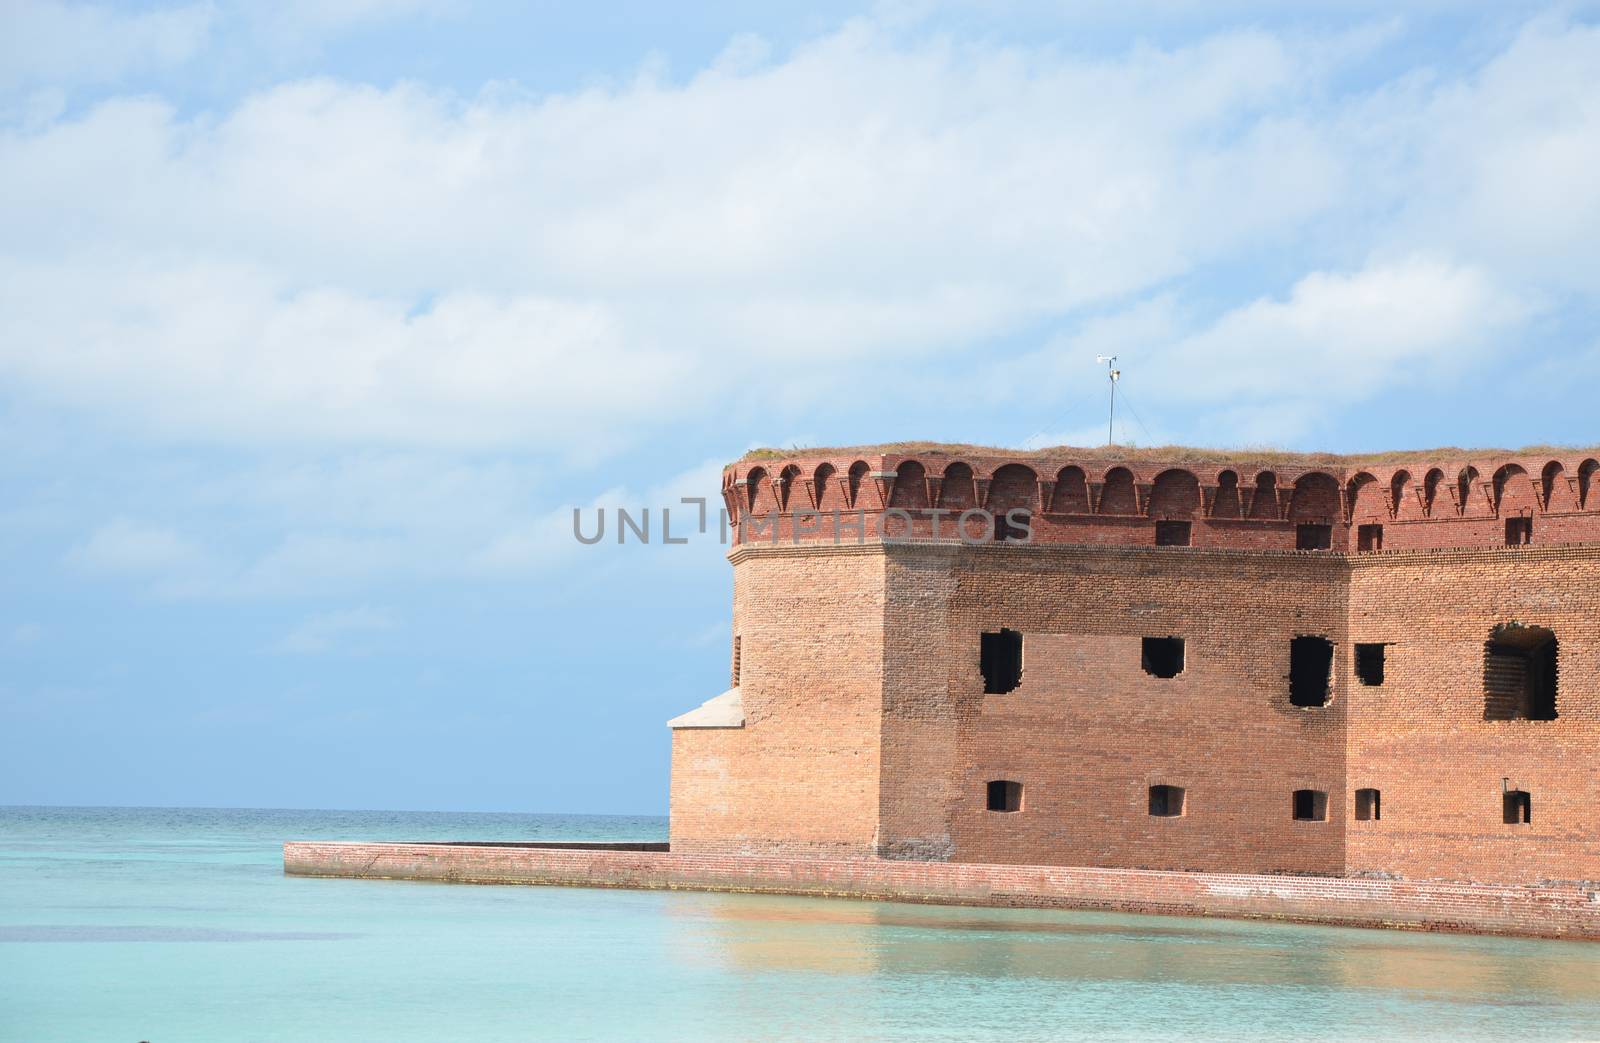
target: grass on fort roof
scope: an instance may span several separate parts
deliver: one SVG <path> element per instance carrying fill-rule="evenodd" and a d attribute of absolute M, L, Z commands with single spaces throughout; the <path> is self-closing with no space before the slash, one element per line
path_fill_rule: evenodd
<path fill-rule="evenodd" d="M 780 460 L 798 456 L 868 456 L 882 454 L 921 454 L 955 456 L 998 456 L 1026 459 L 1070 457 L 1088 460 L 1153 461 L 1179 463 L 1232 462 L 1248 461 L 1270 464 L 1376 465 L 1413 461 L 1423 458 L 1463 460 L 1496 457 L 1559 456 L 1600 453 L 1600 447 L 1536 445 L 1515 449 L 1442 447 L 1346 454 L 1290 451 L 1270 446 L 1253 445 L 1228 448 L 1181 446 L 1142 447 L 1134 445 L 1084 447 L 1060 446 L 1024 449 L 926 441 L 903 441 L 861 446 L 828 447 L 754 448 L 734 461 Z"/>

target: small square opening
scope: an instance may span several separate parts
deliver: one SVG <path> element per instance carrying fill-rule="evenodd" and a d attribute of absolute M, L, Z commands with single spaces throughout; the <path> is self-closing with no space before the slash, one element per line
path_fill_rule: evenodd
<path fill-rule="evenodd" d="M 1184 813 L 1185 790 L 1181 787 L 1166 785 L 1154 785 L 1149 788 L 1148 814 L 1155 817 L 1181 817 Z"/>
<path fill-rule="evenodd" d="M 1313 821 L 1326 821 L 1327 795 L 1325 791 L 1302 789 L 1293 792 L 1293 816 L 1294 820 Z"/>
<path fill-rule="evenodd" d="M 1016 781 L 1002 780 L 995 780 L 987 782 L 986 793 L 986 810 L 993 812 L 1012 813 L 1020 811 L 1022 806 L 1022 784 Z"/>
<path fill-rule="evenodd" d="M 1531 796 L 1528 792 L 1520 790 L 1508 790 L 1503 793 L 1503 820 L 1505 824 L 1531 824 Z"/>
<path fill-rule="evenodd" d="M 1367 686 L 1380 686 L 1384 683 L 1386 647 L 1383 643 L 1358 643 L 1355 647 L 1355 666 L 1358 679 L 1361 684 Z"/>
<path fill-rule="evenodd" d="M 1505 519 L 1505 546 L 1521 546 L 1531 544 L 1533 528 L 1532 518 L 1527 516 L 1519 516 Z"/>
<path fill-rule="evenodd" d="M 1192 530 L 1192 524 L 1187 521 L 1157 521 L 1155 534 L 1157 546 L 1191 546 Z"/>
<path fill-rule="evenodd" d="M 1332 525 L 1323 523 L 1300 523 L 1296 529 L 1296 549 L 1308 551 L 1325 551 L 1331 549 L 1332 539 Z"/>
<path fill-rule="evenodd" d="M 1377 820 L 1381 819 L 1381 794 L 1379 790 L 1374 788 L 1362 788 L 1355 791 L 1355 818 L 1362 821 Z"/>
<path fill-rule="evenodd" d="M 1383 545 L 1383 526 L 1379 524 L 1363 524 L 1358 527 L 1358 552 L 1375 552 L 1381 550 Z"/>

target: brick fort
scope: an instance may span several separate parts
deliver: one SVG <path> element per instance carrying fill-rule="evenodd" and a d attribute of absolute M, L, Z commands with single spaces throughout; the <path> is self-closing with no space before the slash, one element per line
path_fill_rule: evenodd
<path fill-rule="evenodd" d="M 1431 451 L 1363 457 L 1188 450 L 1007 450 L 908 444 L 852 449 L 751 453 L 724 471 L 722 493 L 734 525 L 731 689 L 673 721 L 670 846 L 673 855 L 1091 867 L 1533 885 L 1600 881 L 1600 465 L 1593 450 Z"/>

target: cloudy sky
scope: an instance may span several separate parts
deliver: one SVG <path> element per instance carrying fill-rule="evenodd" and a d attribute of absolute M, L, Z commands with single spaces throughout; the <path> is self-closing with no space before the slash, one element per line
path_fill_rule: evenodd
<path fill-rule="evenodd" d="M 0 802 L 664 812 L 670 717 L 721 691 L 727 676 L 729 572 L 713 539 L 672 547 L 581 547 L 569 535 L 572 506 L 655 505 L 716 492 L 719 465 L 751 446 L 931 439 L 1022 446 L 1104 440 L 1102 352 L 1120 355 L 1128 404 L 1119 441 L 1338 450 L 1600 442 L 1600 4 L 1190 0 L 792 5 L 334 0 L 130 5 L 0 1 L 0 710 Z"/>

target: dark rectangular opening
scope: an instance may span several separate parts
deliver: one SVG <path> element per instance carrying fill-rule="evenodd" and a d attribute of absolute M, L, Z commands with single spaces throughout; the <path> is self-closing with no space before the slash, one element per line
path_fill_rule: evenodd
<path fill-rule="evenodd" d="M 992 812 L 1017 812 L 1021 810 L 1022 802 L 1022 784 L 1018 781 L 994 780 L 987 783 L 986 792 L 986 809 Z"/>
<path fill-rule="evenodd" d="M 1363 524 L 1358 527 L 1358 552 L 1375 552 L 1381 550 L 1383 545 L 1383 526 L 1379 524 Z"/>
<path fill-rule="evenodd" d="M 1181 787 L 1167 785 L 1154 785 L 1149 788 L 1149 815 L 1157 817 L 1178 817 L 1183 815 L 1185 790 Z"/>
<path fill-rule="evenodd" d="M 1013 512 L 1008 512 L 995 515 L 994 520 L 993 537 L 995 542 L 1028 542 L 1031 532 L 1031 524 L 1015 524 L 1008 516 Z M 1016 511 L 1017 517 L 1021 518 L 1026 522 L 1029 516 L 1027 512 Z"/>
<path fill-rule="evenodd" d="M 1530 544 L 1533 530 L 1532 517 L 1522 516 L 1506 518 L 1505 525 L 1505 545 L 1510 546 L 1520 546 Z"/>
<path fill-rule="evenodd" d="M 1508 790 L 1503 793 L 1503 821 L 1507 824 L 1529 824 L 1531 820 L 1531 796 L 1528 792 L 1519 790 Z"/>
<path fill-rule="evenodd" d="M 1381 686 L 1384 682 L 1386 647 L 1383 643 L 1357 643 L 1355 647 L 1355 668 L 1358 679 L 1363 686 Z"/>
<path fill-rule="evenodd" d="M 980 670 L 983 676 L 985 693 L 996 694 L 1010 692 L 1019 686 L 1022 672 L 1022 634 L 1005 628 L 997 632 L 980 634 Z"/>
<path fill-rule="evenodd" d="M 1293 791 L 1293 816 L 1294 820 L 1321 821 L 1326 820 L 1326 792 L 1308 789 Z"/>
<path fill-rule="evenodd" d="M 1157 546 L 1187 546 L 1191 545 L 1192 525 L 1187 521 L 1157 521 L 1155 534 Z"/>
<path fill-rule="evenodd" d="M 1144 637 L 1142 641 L 1141 654 L 1141 665 L 1145 673 L 1162 678 L 1173 678 L 1184 670 L 1185 658 L 1184 639 L 1175 637 Z"/>
<path fill-rule="evenodd" d="M 1333 643 L 1325 637 L 1301 635 L 1291 641 L 1290 686 L 1290 703 L 1299 707 L 1321 707 L 1328 703 L 1333 653 Z"/>
<path fill-rule="evenodd" d="M 1300 523 L 1296 529 L 1296 546 L 1297 550 L 1318 551 L 1323 551 L 1331 549 L 1332 537 L 1332 524 L 1312 523 Z"/>
<path fill-rule="evenodd" d="M 1362 821 L 1375 820 L 1381 819 L 1381 794 L 1379 790 L 1374 788 L 1362 788 L 1355 791 L 1355 818 Z"/>
<path fill-rule="evenodd" d="M 1545 627 L 1509 624 L 1494 628 L 1485 644 L 1484 674 L 1484 720 L 1554 720 L 1557 716 L 1559 644 L 1553 631 Z"/>

